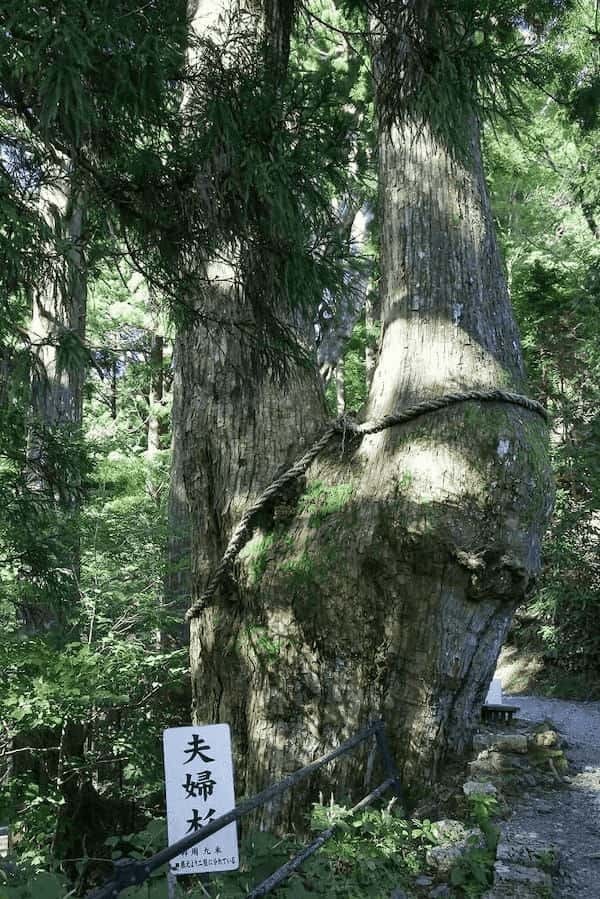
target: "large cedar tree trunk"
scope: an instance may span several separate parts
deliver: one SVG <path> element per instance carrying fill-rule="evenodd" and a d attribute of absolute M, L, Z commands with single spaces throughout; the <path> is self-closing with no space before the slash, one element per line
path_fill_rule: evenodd
<path fill-rule="evenodd" d="M 161 440 L 164 430 L 164 425 L 161 414 L 161 408 L 164 397 L 164 338 L 159 332 L 153 331 L 150 336 L 150 380 L 147 442 L 148 457 L 154 457 L 161 450 Z"/>
<path fill-rule="evenodd" d="M 243 552 L 233 579 L 191 626 L 191 657 L 195 719 L 199 722 L 230 722 L 237 751 L 238 791 L 252 792 L 339 743 L 373 718 L 383 715 L 405 781 L 430 781 L 446 754 L 463 750 L 471 734 L 513 612 L 532 587 L 540 567 L 540 544 L 552 501 L 543 420 L 517 406 L 469 402 L 344 447 L 335 447 L 311 467 L 305 482 L 265 519 Z M 393 412 L 409 402 L 460 389 L 505 387 L 525 391 L 519 340 L 507 294 L 482 172 L 477 130 L 474 124 L 467 162 L 460 162 L 424 128 L 380 132 L 382 339 L 366 417 Z M 250 373 L 234 331 L 207 338 L 196 328 L 179 339 L 181 465 L 191 517 L 192 594 L 199 596 L 238 516 L 279 471 L 297 457 L 325 424 L 317 370 L 298 369 L 283 389 L 276 387 L 268 372 Z M 358 766 L 345 766 L 333 778 L 338 797 L 364 790 Z M 302 808 L 286 805 L 279 822 L 297 820 L 308 808 L 304 794 Z M 208 309 L 224 306 L 215 292 Z"/>
<path fill-rule="evenodd" d="M 233 517 L 229 515 L 223 525 L 212 529 L 214 533 L 200 551 L 206 554 L 205 562 L 194 561 L 190 548 L 193 530 L 196 546 L 200 539 L 191 517 L 184 472 L 189 466 L 189 454 L 194 452 L 194 444 L 189 442 L 190 420 L 206 403 L 205 394 L 220 390 L 221 370 L 231 375 L 230 366 L 247 364 L 247 357 L 228 330 L 235 333 L 235 323 L 244 320 L 245 310 L 235 285 L 243 281 L 241 273 L 220 262 L 198 258 L 196 265 L 199 286 L 196 298 L 187 298 L 192 314 L 190 321 L 181 328 L 174 345 L 173 362 L 173 401 L 170 484 L 168 511 L 169 530 L 167 574 L 165 580 L 165 599 L 181 611 L 182 616 L 189 605 L 192 592 L 191 568 L 202 564 L 203 570 L 209 570 L 216 560 L 214 545 L 221 547 L 224 538 L 221 531 L 232 525 Z M 200 42 L 190 45 L 187 62 L 193 69 L 203 51 L 203 41 L 210 40 L 217 45 L 225 39 L 229 21 L 244 13 L 252 13 L 254 35 L 246 34 L 246 39 L 263 40 L 266 64 L 274 84 L 279 84 L 285 76 L 289 56 L 294 0 L 264 0 L 260 3 L 248 4 L 240 0 L 187 0 L 187 13 L 191 35 Z M 184 92 L 182 110 L 183 116 L 193 115 L 193 91 Z M 210 482 L 212 470 L 209 466 L 206 473 L 204 505 L 210 506 Z M 226 320 L 223 326 L 204 327 L 203 321 Z M 252 384 L 248 381 L 246 387 L 252 404 Z M 206 434 L 207 452 L 212 435 Z M 253 444 L 249 443 L 247 456 L 253 452 Z M 193 429 L 192 442 L 198 436 Z M 201 527 L 211 530 L 205 522 Z M 243 502 L 235 507 L 243 509 Z M 231 323 L 227 325 L 228 312 Z"/>
<path fill-rule="evenodd" d="M 43 427 L 52 428 L 59 427 L 80 428 L 82 417 L 83 387 L 86 371 L 78 345 L 85 339 L 87 285 L 82 245 L 84 221 L 84 208 L 82 198 L 73 184 L 73 175 L 67 171 L 57 173 L 54 183 L 43 188 L 39 203 L 56 245 L 57 261 L 35 294 L 33 301 L 30 334 L 35 360 L 32 376 L 32 403 L 34 416 Z M 63 346 L 70 339 L 70 346 Z M 63 342 L 62 359 L 60 349 Z"/>
<path fill-rule="evenodd" d="M 29 418 L 26 472 L 29 490 L 44 496 L 68 519 L 61 531 L 60 568 L 70 573 L 59 608 L 53 610 L 23 606 L 24 619 L 33 629 L 44 630 L 58 623 L 64 626 L 70 614 L 69 607 L 78 600 L 79 558 L 79 539 L 77 521 L 79 479 L 76 472 L 66 473 L 57 468 L 54 454 L 81 436 L 84 385 L 87 369 L 84 346 L 87 304 L 87 278 L 83 248 L 85 219 L 84 201 L 71 164 L 65 157 L 63 167 L 56 166 L 52 181 L 42 186 L 39 199 L 40 210 L 48 229 L 48 253 L 55 257 L 33 295 L 29 337 L 31 348 L 31 366 L 30 385 L 31 409 Z"/>
<path fill-rule="evenodd" d="M 60 447 L 81 436 L 84 386 L 87 368 L 84 348 L 87 300 L 87 280 L 84 250 L 85 206 L 72 163 L 64 157 L 64 165 L 55 167 L 52 182 L 44 185 L 40 192 L 39 205 L 49 231 L 48 248 L 56 256 L 34 294 L 29 332 L 32 349 L 31 384 L 31 416 L 28 437 L 27 472 L 30 489 L 46 496 L 56 509 L 60 541 L 58 550 L 60 567 L 66 572 L 59 603 L 55 608 L 24 606 L 21 613 L 34 633 L 53 629 L 57 639 L 66 642 L 72 637 L 79 599 L 80 550 L 78 516 L 80 482 L 76 471 L 67 476 L 60 472 L 53 478 L 52 446 Z M 58 811 L 52 849 L 59 857 L 81 855 L 85 849 L 86 831 L 97 817 L 98 797 L 90 781 L 81 772 L 87 728 L 85 722 L 69 717 L 63 720 L 60 735 L 53 729 L 46 733 L 20 734 L 14 744 L 34 747 L 39 742 L 60 743 L 59 760 L 55 776 L 63 801 Z M 36 768 L 35 754 L 25 753 L 20 761 L 23 766 Z"/>
<path fill-rule="evenodd" d="M 23 605 L 22 612 L 26 623 L 35 630 L 42 631 L 56 625 L 64 627 L 71 616 L 71 606 L 78 601 L 79 557 L 79 538 L 77 518 L 80 481 L 74 465 L 69 472 L 62 471 L 56 463 L 57 453 L 77 441 L 81 435 L 84 386 L 87 368 L 84 346 L 87 302 L 87 275 L 83 249 L 85 218 L 83 196 L 77 184 L 72 164 L 65 158 L 63 167 L 56 166 L 51 181 L 40 189 L 39 206 L 48 230 L 47 252 L 54 257 L 33 295 L 29 337 L 31 348 L 31 366 L 30 385 L 31 407 L 28 425 L 27 461 L 26 472 L 29 489 L 45 498 L 62 518 L 60 526 L 60 567 L 66 574 L 60 604 L 54 609 Z"/>

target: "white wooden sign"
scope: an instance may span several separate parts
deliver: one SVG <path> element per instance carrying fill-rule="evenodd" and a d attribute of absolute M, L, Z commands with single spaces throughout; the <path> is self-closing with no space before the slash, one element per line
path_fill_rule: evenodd
<path fill-rule="evenodd" d="M 235 807 L 232 755 L 229 724 L 168 728 L 163 734 L 168 833 L 169 845 L 199 830 Z M 177 875 L 236 870 L 239 866 L 239 859 L 236 822 L 232 823 L 171 861 L 170 868 Z"/>

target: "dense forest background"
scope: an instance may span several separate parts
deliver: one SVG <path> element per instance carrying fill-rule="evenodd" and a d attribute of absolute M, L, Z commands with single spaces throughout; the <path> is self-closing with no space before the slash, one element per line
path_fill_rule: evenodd
<path fill-rule="evenodd" d="M 195 312 L 181 300 L 197 246 L 215 246 L 238 227 L 255 236 L 255 279 L 262 278 L 261 264 L 280 264 L 260 228 L 268 205 L 271 229 L 285 231 L 292 265 L 279 272 L 280 282 L 293 285 L 295 307 L 315 331 L 331 416 L 361 412 L 378 350 L 379 208 L 373 93 L 360 4 L 311 3 L 298 9 L 287 80 L 260 93 L 258 64 L 242 16 L 228 51 L 213 46 L 210 61 L 184 65 L 187 20 L 184 3 L 67 3 L 29 6 L 5 0 L 0 6 L 0 278 L 2 283 L 0 327 L 0 644 L 0 818 L 17 837 L 19 865 L 31 873 L 52 870 L 58 858 L 76 890 L 92 882 L 96 856 L 105 857 L 117 845 L 142 851 L 162 834 L 163 798 L 161 731 L 189 721 L 190 693 L 185 611 L 189 603 L 185 521 L 169 496 L 174 342 L 180 324 Z M 493 6 L 457 4 L 488 25 L 474 31 L 475 45 L 518 46 L 524 65 L 504 91 L 492 84 L 485 109 L 484 160 L 510 293 L 523 340 L 531 394 L 550 411 L 552 463 L 557 486 L 554 518 L 545 540 L 543 573 L 534 594 L 517 612 L 510 641 L 538 661 L 537 686 L 555 694 L 597 699 L 600 689 L 600 404 L 600 89 L 598 8 L 591 2 L 543 7 L 498 3 L 512 28 L 495 22 Z M 251 365 L 282 366 L 297 352 L 285 329 L 256 301 L 264 341 L 250 347 Z M 267 154 L 260 105 L 276 105 L 286 124 Z M 199 160 L 210 160 L 217 199 L 195 174 Z M 86 304 L 64 316 L 57 297 L 86 295 Z M 50 296 L 55 310 L 36 328 L 36 308 Z M 225 177 L 214 162 L 216 145 L 229 148 Z M 183 113 L 192 92 L 201 111 L 193 121 Z M 432 88 L 444 92 L 443 65 Z"/>

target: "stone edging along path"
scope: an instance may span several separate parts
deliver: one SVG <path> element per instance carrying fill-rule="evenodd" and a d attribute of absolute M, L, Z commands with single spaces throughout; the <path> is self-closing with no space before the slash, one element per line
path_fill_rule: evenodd
<path fill-rule="evenodd" d="M 527 696 L 511 696 L 511 702 L 520 707 L 519 718 L 528 722 L 549 721 L 563 739 L 563 750 L 569 762 L 569 771 L 557 773 L 555 787 L 537 788 L 511 801 L 512 813 L 502 826 L 494 886 L 487 895 L 491 899 L 513 896 L 517 899 L 526 899 L 530 896 L 552 895 L 558 899 L 600 899 L 600 702 L 578 702 Z M 524 853 L 535 853 L 536 847 L 543 847 L 547 871 L 551 873 L 551 893 L 540 877 L 537 883 L 520 883 L 503 879 L 511 864 L 517 864 Z M 554 851 L 559 863 L 553 865 L 552 853 L 547 848 Z"/>

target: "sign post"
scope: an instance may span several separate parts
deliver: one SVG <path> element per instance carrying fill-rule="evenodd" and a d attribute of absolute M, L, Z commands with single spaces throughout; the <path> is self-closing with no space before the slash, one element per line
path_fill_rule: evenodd
<path fill-rule="evenodd" d="M 192 833 L 200 832 L 202 827 L 234 808 L 235 804 L 230 729 L 228 724 L 171 728 L 165 730 L 163 734 L 168 834 L 169 845 Z M 170 871 L 177 876 L 188 874 L 204 874 L 235 870 L 239 867 L 239 858 L 236 823 L 233 822 L 170 861 Z"/>

